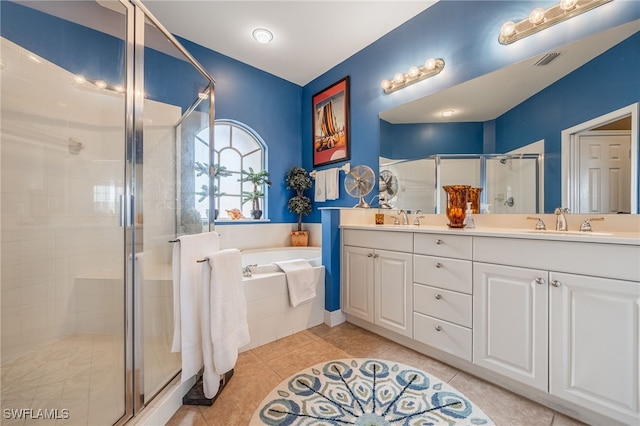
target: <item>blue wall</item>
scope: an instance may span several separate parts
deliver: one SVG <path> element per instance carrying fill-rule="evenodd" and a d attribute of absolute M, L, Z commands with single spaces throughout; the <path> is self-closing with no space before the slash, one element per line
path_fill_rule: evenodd
<path fill-rule="evenodd" d="M 417 159 L 436 154 L 483 154 L 483 145 L 484 125 L 480 122 L 440 123 L 392 124 L 380 119 L 380 139 L 386 142 L 380 146 L 380 156 L 392 159 Z"/>

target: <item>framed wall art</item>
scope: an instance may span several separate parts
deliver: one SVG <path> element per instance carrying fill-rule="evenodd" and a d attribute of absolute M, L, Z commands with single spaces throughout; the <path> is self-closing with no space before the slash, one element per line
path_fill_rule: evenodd
<path fill-rule="evenodd" d="M 312 98 L 313 128 L 313 167 L 349 160 L 350 156 L 350 148 L 349 97 L 349 75 L 314 95 Z"/>

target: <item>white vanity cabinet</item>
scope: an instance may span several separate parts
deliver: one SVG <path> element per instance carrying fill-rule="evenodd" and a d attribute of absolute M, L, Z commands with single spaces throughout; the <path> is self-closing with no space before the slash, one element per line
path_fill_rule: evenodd
<path fill-rule="evenodd" d="M 472 238 L 468 236 L 457 236 L 445 234 L 420 234 L 416 233 L 414 237 L 414 264 L 413 305 L 414 339 L 421 342 L 469 361 L 472 357 L 472 264 L 471 260 L 472 248 Z"/>
<path fill-rule="evenodd" d="M 413 333 L 411 307 L 413 303 L 413 256 L 411 252 L 413 247 L 413 234 L 381 231 L 351 230 L 343 230 L 342 309 L 344 313 L 349 314 L 408 337 L 412 337 Z"/>
<path fill-rule="evenodd" d="M 474 289 L 473 308 L 474 312 L 473 357 L 474 363 L 481 366 L 544 391 L 548 390 L 548 271 L 512 267 L 474 262 Z"/>
<path fill-rule="evenodd" d="M 626 424 L 637 424 L 640 413 L 640 289 L 640 246 L 556 241 L 478 237 L 474 241 L 474 364 L 484 367 Z M 602 253 L 607 253 L 608 263 L 601 262 Z"/>
<path fill-rule="evenodd" d="M 580 275 L 552 272 L 550 276 L 550 374 L 549 393 L 585 407 L 594 408 L 606 415 L 628 424 L 640 424 L 640 351 L 640 310 L 640 283 Z M 634 266 L 638 268 L 638 257 Z"/>

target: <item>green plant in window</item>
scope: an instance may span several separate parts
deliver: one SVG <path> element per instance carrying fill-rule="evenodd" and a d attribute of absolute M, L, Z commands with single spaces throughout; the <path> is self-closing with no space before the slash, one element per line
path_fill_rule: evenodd
<path fill-rule="evenodd" d="M 265 170 L 255 171 L 250 166 L 248 171 L 242 170 L 242 178 L 238 181 L 245 182 L 249 182 L 253 185 L 253 189 L 250 191 L 242 191 L 242 205 L 250 201 L 252 202 L 252 209 L 251 214 L 254 219 L 258 219 L 262 216 L 262 211 L 260 208 L 260 200 L 265 196 L 263 189 L 265 185 L 270 186 L 273 184 L 269 179 L 269 173 Z"/>
<path fill-rule="evenodd" d="M 226 194 L 220 192 L 215 182 L 220 177 L 231 176 L 231 174 L 226 167 L 221 165 L 215 164 L 209 168 L 209 163 L 199 162 L 195 162 L 194 169 L 196 173 L 196 177 L 199 177 L 205 174 L 209 174 L 214 180 L 214 185 L 213 190 L 214 196 L 221 196 Z M 200 191 L 196 192 L 195 194 L 200 196 L 198 202 L 204 201 L 209 195 L 209 184 L 203 184 Z"/>

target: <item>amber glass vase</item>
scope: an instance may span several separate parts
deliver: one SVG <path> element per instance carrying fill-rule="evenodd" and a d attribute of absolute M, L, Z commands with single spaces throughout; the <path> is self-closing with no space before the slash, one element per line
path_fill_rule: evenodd
<path fill-rule="evenodd" d="M 469 190 L 468 198 L 467 202 L 471 202 L 471 209 L 473 214 L 479 214 L 480 212 L 480 195 L 483 189 L 484 188 L 480 188 L 472 187 Z"/>
<path fill-rule="evenodd" d="M 466 206 L 469 190 L 471 187 L 468 185 L 448 185 L 442 187 L 447 194 L 447 200 L 446 215 L 449 220 L 448 226 L 452 228 L 462 228 L 466 225 L 464 223 Z"/>

